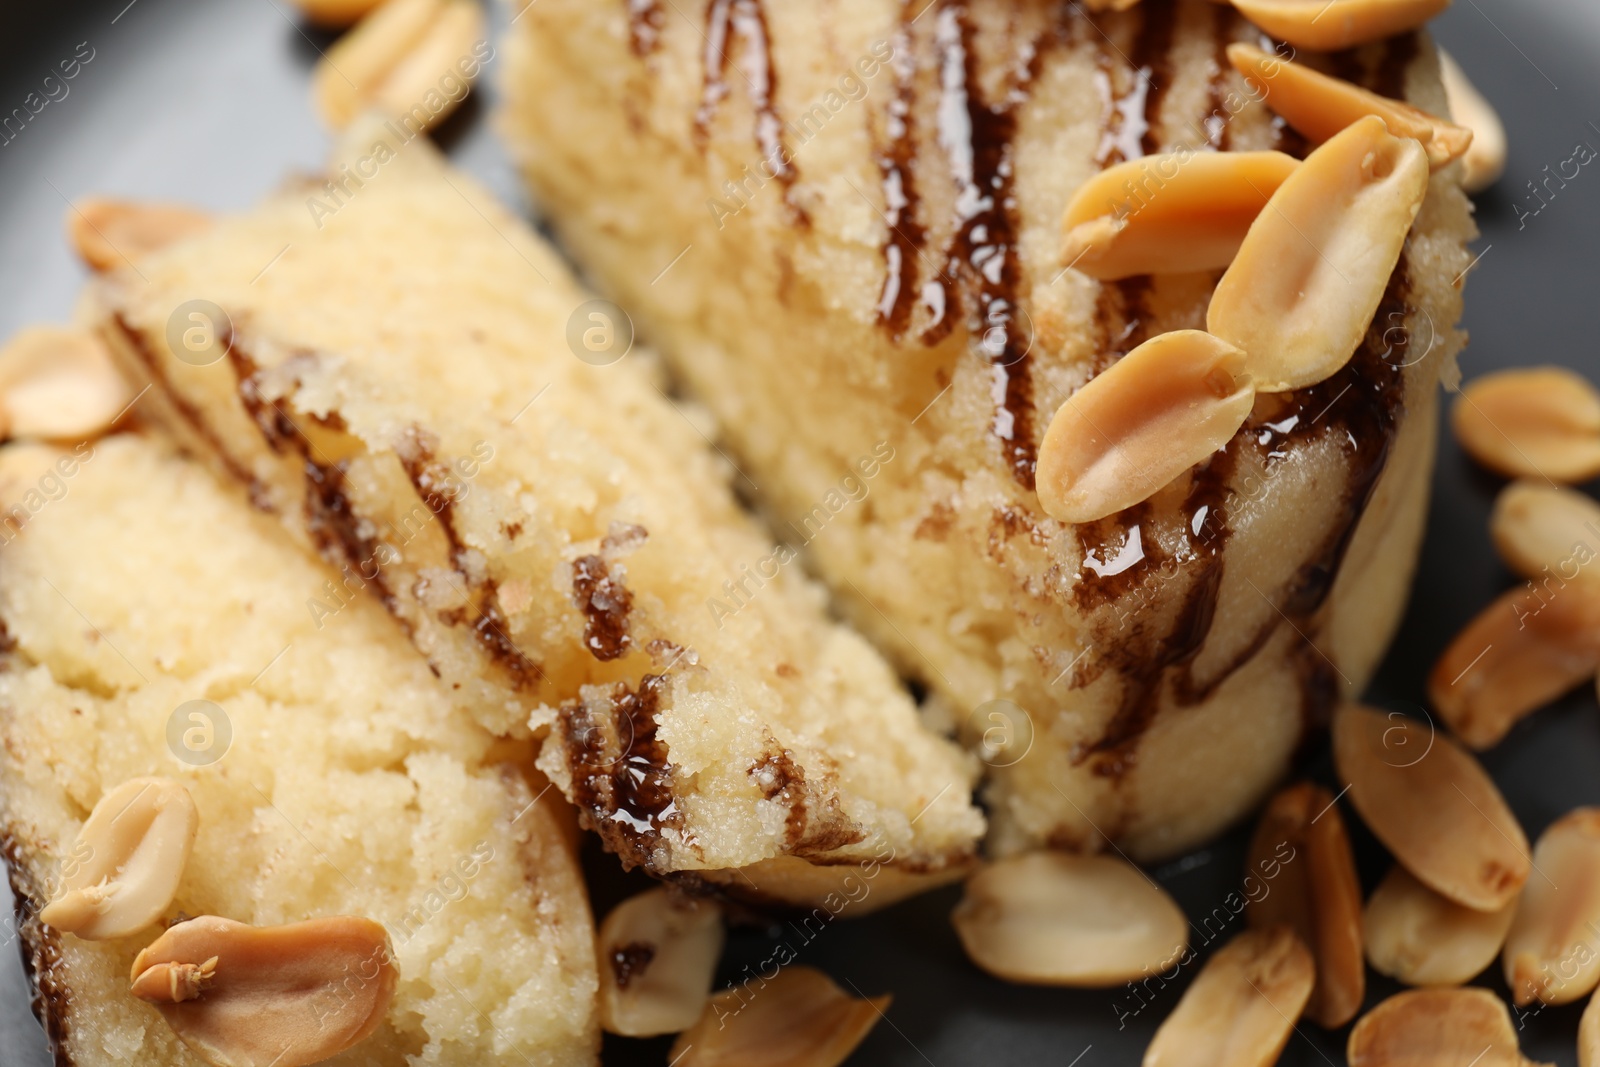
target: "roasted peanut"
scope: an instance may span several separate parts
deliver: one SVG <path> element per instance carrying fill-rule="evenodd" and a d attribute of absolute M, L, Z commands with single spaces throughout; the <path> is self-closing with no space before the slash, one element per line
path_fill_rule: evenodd
<path fill-rule="evenodd" d="M 696 1025 L 682 1033 L 669 1051 L 669 1061 L 677 1067 L 838 1067 L 860 1043 L 888 1008 L 892 998 L 886 995 L 864 1000 L 849 996 L 819 970 L 792 964 L 756 989 L 738 985 L 711 998 Z"/>
<path fill-rule="evenodd" d="M 1349 784 L 1348 795 L 1369 828 L 1418 879 L 1446 897 L 1468 907 L 1491 912 L 1505 906 L 1523 886 L 1531 869 L 1526 837 L 1491 778 L 1468 752 L 1430 725 L 1396 714 L 1386 714 L 1354 704 L 1345 704 L 1335 714 L 1332 727 L 1334 760 L 1339 774 Z"/>
<path fill-rule="evenodd" d="M 186 206 L 95 197 L 77 201 L 65 216 L 69 239 L 82 260 L 95 271 L 108 271 L 137 261 L 155 251 L 209 229 L 214 224 L 209 214 Z"/>
<path fill-rule="evenodd" d="M 1247 915 L 1252 928 L 1265 929 L 1281 925 L 1292 928 L 1314 956 L 1316 983 L 1305 1009 L 1306 1016 L 1326 1028 L 1335 1029 L 1350 1021 L 1358 1011 L 1365 991 L 1362 933 L 1361 893 L 1349 839 L 1332 793 L 1312 783 L 1302 782 L 1282 790 L 1267 804 L 1249 848 L 1249 870 L 1262 869 L 1287 847 L 1295 858 L 1285 862 L 1278 881 L 1265 896 L 1248 904 Z"/>
<path fill-rule="evenodd" d="M 1450 6 L 1451 0 L 1233 0 L 1233 5 L 1258 27 L 1274 37 L 1312 51 L 1337 51 L 1418 28 Z"/>
<path fill-rule="evenodd" d="M 1575 583 L 1564 588 L 1542 587 L 1537 591 L 1517 587 L 1500 596 L 1456 636 L 1429 674 L 1429 698 L 1454 733 L 1473 749 L 1484 750 L 1499 742 L 1516 722 L 1594 676 L 1600 668 L 1600 600 Z"/>
<path fill-rule="evenodd" d="M 1187 948 L 1188 921 L 1172 899 L 1130 863 L 1113 857 L 1037 852 L 1007 858 L 988 865 L 968 880 L 965 896 L 952 915 L 952 922 L 970 959 L 984 970 L 1008 981 L 1029 984 L 1093 987 L 1112 986 L 1170 966 Z"/>
<path fill-rule="evenodd" d="M 1482 376 L 1466 384 L 1452 408 L 1452 425 L 1459 444 L 1474 460 L 1501 474 L 1571 483 L 1586 481 L 1600 474 L 1600 394 L 1585 378 L 1563 367 L 1538 367 L 1503 371 Z"/>
<path fill-rule="evenodd" d="M 1085 183 L 1072 198 L 1063 216 L 1063 262 L 1092 277 L 1109 280 L 1144 274 L 1192 272 L 1224 268 L 1232 261 L 1250 227 L 1273 193 L 1299 164 L 1285 153 L 1269 152 L 1191 152 L 1142 157 L 1109 167 Z"/>
<path fill-rule="evenodd" d="M 1209 959 L 1167 1019 L 1163 1022 L 1143 1057 L 1143 1067 L 1207 1067 L 1224 1063 L 1230 1067 L 1268 1067 L 1277 1061 L 1312 990 L 1316 975 L 1310 952 L 1287 926 L 1242 932 Z"/>
<path fill-rule="evenodd" d="M 0 352 L 0 431 L 5 437 L 63 441 L 90 439 L 106 432 L 132 401 L 133 393 L 116 368 L 103 342 L 95 335 L 77 328 L 30 327 L 17 334 Z"/>
<path fill-rule="evenodd" d="M 336 29 L 348 27 L 367 15 L 384 0 L 294 0 L 295 5 L 310 22 L 322 27 Z"/>
<path fill-rule="evenodd" d="M 71 855 L 87 856 L 63 877 L 55 898 L 39 912 L 41 922 L 89 941 L 125 937 L 154 923 L 171 904 L 181 880 L 198 827 L 198 812 L 185 786 L 166 778 L 137 778 L 125 782 L 100 798 L 79 832 Z"/>
<path fill-rule="evenodd" d="M 1600 553 L 1600 503 L 1577 491 L 1530 480 L 1510 483 L 1498 494 L 1490 520 L 1490 535 L 1501 558 L 1513 571 L 1537 584 L 1548 585 L 1553 593 L 1571 583 L 1600 590 L 1600 567 L 1589 567 Z"/>
<path fill-rule="evenodd" d="M 1504 172 L 1508 153 L 1507 134 L 1501 119 L 1492 105 L 1476 88 L 1453 58 L 1441 49 L 1439 53 L 1442 79 L 1453 118 L 1473 133 L 1473 141 L 1463 157 L 1463 187 L 1470 193 L 1480 192 L 1494 183 Z"/>
<path fill-rule="evenodd" d="M 1244 354 L 1229 344 L 1198 330 L 1183 330 L 1157 336 L 1134 349 L 1071 396 L 1058 409 L 1043 438 L 1038 455 L 1037 494 L 1046 513 L 1064 522 L 1087 523 L 1141 502 L 1228 443 L 1250 413 L 1255 396 L 1244 370 Z"/>
<path fill-rule="evenodd" d="M 1531 1063 L 1521 1055 L 1511 1017 L 1506 1005 L 1490 991 L 1478 988 L 1416 990 L 1399 993 L 1378 1004 L 1354 1026 L 1348 1041 L 1347 1056 L 1350 1067 L 1454 1067 L 1467 1063 L 1475 1067 L 1531 1067 Z"/>
<path fill-rule="evenodd" d="M 1395 864 L 1367 902 L 1363 928 L 1367 959 L 1377 971 L 1411 986 L 1460 986 L 1484 971 L 1500 952 L 1515 913 L 1515 901 L 1494 912 L 1477 911 L 1448 900 L 1421 883 L 1400 864 Z"/>
<path fill-rule="evenodd" d="M 1592 996 L 1581 1017 L 1578 1034 L 1578 1049 L 1579 1067 L 1600 1067 L 1600 992 Z"/>
<path fill-rule="evenodd" d="M 1315 150 L 1281 185 L 1251 227 L 1235 258 L 1216 288 L 1207 312 L 1207 330 L 1247 353 L 1246 369 L 1260 392 L 1288 391 L 1315 384 L 1334 374 L 1348 362 L 1367 333 L 1427 189 L 1428 159 L 1417 141 L 1390 136 L 1381 118 L 1369 117 L 1357 121 Z"/>
<path fill-rule="evenodd" d="M 1383 119 L 1391 135 L 1413 138 L 1424 146 L 1432 170 L 1437 170 L 1467 153 L 1474 137 L 1472 131 L 1397 100 L 1393 100 L 1242 42 L 1227 47 L 1228 59 L 1279 116 L 1314 143 L 1322 143 L 1369 114 Z"/>
<path fill-rule="evenodd" d="M 176 924 L 138 955 L 131 970 L 132 993 L 153 1004 L 179 1039 L 197 1054 L 218 1067 L 302 1067 L 325 1060 L 362 1042 L 383 1022 L 399 979 L 383 926 L 362 917 L 338 916 L 273 927 L 257 927 L 214 916 L 204 916 Z"/>
<path fill-rule="evenodd" d="M 442 121 L 463 99 L 480 66 L 474 46 L 485 39 L 484 13 L 475 0 L 387 0 L 334 45 L 319 63 L 313 77 L 313 96 L 326 123 L 341 130 L 367 108 L 426 130 Z"/>
<path fill-rule="evenodd" d="M 1551 824 L 1536 842 L 1532 860 L 1537 874 L 1524 889 L 1506 940 L 1503 955 L 1505 978 L 1518 1006 L 1537 1000 L 1547 1004 L 1567 1004 L 1590 993 L 1600 982 L 1600 871 L 1600 808 L 1578 808 Z"/>
<path fill-rule="evenodd" d="M 705 1007 L 724 939 L 720 910 L 713 903 L 684 898 L 665 888 L 655 888 L 630 898 L 610 911 L 600 929 L 597 941 L 601 980 L 599 1005 L 602 1026 L 611 1033 L 639 1037 L 681 1032 L 692 1025 Z"/>

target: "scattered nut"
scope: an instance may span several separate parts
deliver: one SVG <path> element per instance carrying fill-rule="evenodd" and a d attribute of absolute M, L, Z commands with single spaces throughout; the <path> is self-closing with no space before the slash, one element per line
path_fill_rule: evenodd
<path fill-rule="evenodd" d="M 1530 867 L 1526 836 L 1489 776 L 1467 750 L 1431 726 L 1395 713 L 1386 714 L 1355 704 L 1344 704 L 1335 714 L 1332 726 L 1333 753 L 1338 773 L 1348 784 L 1348 795 L 1369 828 L 1420 881 L 1455 902 L 1484 911 L 1498 910 L 1512 900 L 1527 879 Z"/>
<path fill-rule="evenodd" d="M 1169 967 L 1187 948 L 1188 921 L 1173 900 L 1135 866 L 1115 857 L 1036 852 L 1006 858 L 986 866 L 967 880 L 965 896 L 952 914 L 952 922 L 971 961 L 992 975 L 1017 983 L 1106 988 Z"/>
<path fill-rule="evenodd" d="M 1145 500 L 1187 470 L 1227 444 L 1252 410 L 1255 395 L 1244 369 L 1245 353 L 1201 331 L 1181 330 L 1148 339 L 1066 399 L 1053 418 L 1038 449 L 1037 490 L 1041 506 L 1051 516 L 1065 522 L 1080 523 L 1096 520 Z"/>
<path fill-rule="evenodd" d="M 107 271 L 136 262 L 148 254 L 209 229 L 214 222 L 209 214 L 187 206 L 96 197 L 88 197 L 74 204 L 65 217 L 70 242 L 82 260 L 94 271 Z"/>
<path fill-rule="evenodd" d="M 1592 992 L 1600 981 L 1600 877 L 1600 807 L 1577 808 L 1550 825 L 1536 842 L 1532 860 L 1538 875 L 1524 889 L 1503 949 L 1505 979 L 1518 1007 L 1537 1000 L 1552 1005 L 1569 1003 Z"/>
<path fill-rule="evenodd" d="M 323 28 L 340 29 L 350 26 L 367 15 L 384 0 L 294 0 L 295 5 L 310 22 Z"/>
<path fill-rule="evenodd" d="M 793 965 L 783 968 L 775 978 L 750 980 L 713 996 L 695 1025 L 680 1035 L 667 1056 L 676 1067 L 838 1067 L 856 1048 L 888 1008 L 892 998 L 887 995 L 862 1000 L 846 994 L 822 972 L 806 966 Z"/>
<path fill-rule="evenodd" d="M 1338 51 L 1418 28 L 1450 6 L 1451 0 L 1233 0 L 1233 6 L 1264 32 L 1298 47 L 1321 52 Z"/>
<path fill-rule="evenodd" d="M 1248 353 L 1247 369 L 1260 392 L 1288 391 L 1319 383 L 1346 365 L 1367 332 L 1427 189 L 1428 161 L 1418 141 L 1390 136 L 1382 119 L 1370 115 L 1355 122 L 1314 151 L 1279 187 L 1250 229 L 1233 262 L 1217 286 L 1207 312 L 1207 330 Z"/>
<path fill-rule="evenodd" d="M 1424 147 L 1431 169 L 1437 170 L 1467 153 L 1474 137 L 1472 131 L 1407 104 L 1378 94 L 1244 43 L 1234 43 L 1226 49 L 1230 62 L 1263 97 L 1270 108 L 1314 143 L 1324 142 L 1367 115 L 1381 117 L 1392 135 L 1418 140 Z"/>
<path fill-rule="evenodd" d="M 65 872 L 54 899 L 40 911 L 41 922 L 89 941 L 125 937 L 154 923 L 170 905 L 176 893 L 198 828 L 198 813 L 186 787 L 167 778 L 140 778 L 127 781 L 100 798 L 81 828 L 69 856 L 83 858 Z"/>
<path fill-rule="evenodd" d="M 1467 908 L 1441 896 L 1415 879 L 1402 865 L 1395 864 L 1368 901 L 1364 918 L 1364 931 L 1367 959 L 1377 971 L 1410 986 L 1460 986 L 1483 972 L 1500 952 L 1515 912 L 1515 901 L 1497 911 L 1485 912 Z"/>
<path fill-rule="evenodd" d="M 1463 157 L 1463 186 L 1468 193 L 1480 192 L 1494 183 L 1504 172 L 1508 150 L 1506 130 L 1496 110 L 1471 82 L 1457 62 L 1442 48 L 1439 52 L 1442 80 L 1453 118 L 1473 133 L 1473 141 Z"/>
<path fill-rule="evenodd" d="M 0 353 L 0 437 L 71 441 L 91 438 L 106 432 L 133 399 L 132 391 L 118 372 L 105 345 L 97 336 L 79 328 L 30 327 L 16 334 Z"/>
<path fill-rule="evenodd" d="M 693 1025 L 705 1007 L 724 939 L 720 910 L 710 902 L 689 899 L 663 888 L 655 888 L 629 898 L 611 911 L 599 929 L 597 944 L 600 967 L 600 1016 L 603 1029 L 619 1035 L 641 1037 L 680 1032 Z"/>
<path fill-rule="evenodd" d="M 1252 928 L 1290 927 L 1313 954 L 1317 979 L 1304 1015 L 1325 1028 L 1336 1029 L 1353 1019 L 1365 994 L 1365 971 L 1362 946 L 1361 892 L 1349 839 L 1333 794 L 1313 783 L 1301 782 L 1282 790 L 1267 803 L 1248 852 L 1250 870 L 1262 869 L 1288 847 L 1293 858 L 1283 861 L 1279 880 L 1265 896 L 1248 904 L 1247 917 Z"/>
<path fill-rule="evenodd" d="M 1429 673 L 1428 697 L 1455 734 L 1469 746 L 1480 751 L 1496 745 L 1518 721 L 1594 676 L 1600 668 L 1600 599 L 1575 586 L 1569 588 L 1513 589 L 1499 597 L 1460 632 Z"/>
<path fill-rule="evenodd" d="M 365 1040 L 383 1022 L 399 979 L 383 926 L 363 917 L 338 916 L 273 927 L 258 927 L 215 916 L 204 916 L 176 924 L 138 955 L 132 967 L 132 993 L 153 1004 L 179 1039 L 197 1054 L 217 1067 L 302 1067 L 331 1057 Z"/>
<path fill-rule="evenodd" d="M 1140 157 L 1108 168 L 1086 182 L 1071 199 L 1063 215 L 1063 263 L 1097 279 L 1110 280 L 1144 274 L 1193 272 L 1225 268 L 1233 259 L 1250 226 L 1273 193 L 1300 163 L 1282 152 L 1197 152 Z"/>
<path fill-rule="evenodd" d="M 1578 1032 L 1578 1049 L 1579 1067 L 1600 1067 L 1600 992 L 1592 996 L 1581 1017 Z"/>
<path fill-rule="evenodd" d="M 1311 954 L 1289 927 L 1241 932 L 1207 961 L 1170 1016 L 1162 1023 L 1143 1058 L 1143 1067 L 1209 1067 L 1225 1063 L 1229 1067 L 1269 1067 L 1278 1059 L 1313 988 L 1315 973 Z"/>
<path fill-rule="evenodd" d="M 1452 408 L 1452 425 L 1459 444 L 1474 460 L 1496 472 L 1513 477 L 1530 477 L 1568 483 L 1584 482 L 1600 474 L 1600 393 L 1583 377 L 1563 367 L 1538 367 L 1504 371 L 1478 377 L 1465 386 Z"/>
<path fill-rule="evenodd" d="M 313 77 L 313 97 L 325 121 L 334 129 L 343 129 L 362 111 L 371 108 L 391 117 L 415 119 L 422 130 L 441 122 L 464 97 L 478 67 L 472 48 L 485 37 L 484 14 L 475 0 L 387 0 L 332 47 L 318 64 Z M 460 91 L 447 94 L 448 85 L 456 85 Z"/>
<path fill-rule="evenodd" d="M 1477 1067 L 1532 1067 L 1532 1063 L 1521 1055 L 1509 1010 L 1494 993 L 1480 988 L 1411 990 L 1397 994 L 1375 1006 L 1352 1029 L 1346 1050 L 1350 1067 L 1456 1067 L 1467 1063 Z"/>
<path fill-rule="evenodd" d="M 1600 567 L 1588 568 L 1600 553 L 1600 505 L 1583 493 L 1534 481 L 1517 481 L 1506 486 L 1497 497 L 1490 522 L 1490 535 L 1502 559 L 1514 571 L 1533 582 L 1548 585 L 1553 592 L 1571 582 L 1590 586 L 1600 582 Z"/>

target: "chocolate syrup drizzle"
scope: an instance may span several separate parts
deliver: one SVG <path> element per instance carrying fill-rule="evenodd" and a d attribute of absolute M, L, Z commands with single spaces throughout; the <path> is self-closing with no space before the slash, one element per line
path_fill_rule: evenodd
<path fill-rule="evenodd" d="M 378 554 L 382 545 L 371 533 L 372 525 L 358 517 L 346 491 L 347 460 L 331 463 L 318 459 L 317 450 L 287 415 L 281 404 L 262 395 L 260 365 L 237 343 L 230 343 L 226 357 L 235 376 L 237 397 L 270 449 L 276 454 L 297 454 L 302 461 L 306 486 L 304 502 L 306 530 L 321 553 L 333 563 L 362 571 Z M 432 435 L 414 427 L 407 431 L 408 447 L 397 455 L 419 499 L 436 517 L 449 547 L 451 563 L 466 587 L 477 594 L 476 618 L 470 626 L 476 640 L 517 691 L 534 690 L 545 677 L 539 664 L 520 649 L 508 635 L 508 622 L 500 612 L 493 578 L 474 583 L 464 563 L 465 549 L 456 528 L 448 467 L 435 461 Z M 414 627 L 401 610 L 398 598 L 381 567 L 372 577 L 384 605 L 410 635 Z M 464 625 L 468 617 L 465 607 L 440 612 L 440 620 L 452 625 Z M 344 430 L 343 418 L 336 412 L 317 420 L 330 429 Z"/>
<path fill-rule="evenodd" d="M 728 95 L 727 69 L 732 37 L 737 36 L 742 43 L 740 65 L 754 114 L 754 137 L 761 156 L 761 170 L 783 186 L 784 199 L 794 221 L 804 226 L 810 219 L 792 199 L 792 188 L 799 175 L 784 137 L 784 123 L 776 107 L 777 73 L 772 62 L 769 31 L 762 0 L 711 0 L 706 13 L 705 45 L 702 55 L 703 72 L 701 100 L 695 116 L 695 141 L 702 149 L 707 142 L 711 123 L 722 100 Z"/>
<path fill-rule="evenodd" d="M 918 195 L 912 164 L 916 152 L 915 119 L 916 86 L 916 69 L 908 20 L 910 0 L 902 0 L 901 25 L 894 37 L 895 94 L 888 104 L 885 119 L 886 146 L 880 151 L 878 160 L 888 233 L 883 249 L 885 276 L 877 308 L 879 322 L 897 342 L 905 336 L 914 305 L 918 261 L 926 240 L 926 232 L 917 215 Z"/>
<path fill-rule="evenodd" d="M 637 57 L 644 58 L 654 52 L 659 45 L 663 12 L 657 0 L 627 0 L 631 49 Z"/>
<path fill-rule="evenodd" d="M 654 849 L 662 828 L 681 825 L 682 817 L 676 808 L 666 747 L 657 737 L 657 717 L 667 680 L 665 675 L 645 674 L 635 690 L 617 682 L 612 692 L 613 710 L 605 719 L 595 719 L 581 701 L 562 705 L 561 726 L 567 741 L 575 803 L 584 819 L 628 870 L 641 865 L 651 870 Z M 615 733 L 613 737 L 606 727 L 608 719 Z"/>
<path fill-rule="evenodd" d="M 966 314 L 974 348 L 989 365 L 996 410 L 991 425 L 1015 480 L 1026 490 L 1033 490 L 1037 455 L 1028 327 L 1019 318 L 1019 287 L 1022 277 L 1018 254 L 1012 143 L 1018 106 L 1024 99 L 1038 53 L 1031 41 L 1023 49 L 1013 88 L 1000 102 L 984 101 L 978 82 L 978 60 L 973 47 L 973 30 L 963 3 L 939 0 L 934 33 L 941 93 L 937 114 L 937 139 L 946 156 L 956 183 L 955 232 L 944 253 L 944 266 L 925 289 L 925 301 L 936 315 L 921 337 L 925 344 L 936 344 L 949 334 L 957 314 Z"/>
<path fill-rule="evenodd" d="M 1206 147 L 1219 151 L 1227 151 L 1231 144 L 1231 124 L 1223 106 L 1230 83 L 1229 76 L 1233 68 L 1227 54 L 1227 48 L 1233 42 L 1239 19 L 1237 12 L 1231 5 L 1219 4 L 1213 7 L 1214 27 L 1216 45 L 1213 58 L 1214 70 L 1208 84 L 1210 107 L 1205 120 Z"/>

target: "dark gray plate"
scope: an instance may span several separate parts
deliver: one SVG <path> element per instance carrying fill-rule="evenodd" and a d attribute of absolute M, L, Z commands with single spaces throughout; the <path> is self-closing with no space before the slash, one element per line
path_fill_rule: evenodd
<path fill-rule="evenodd" d="M 83 275 L 60 234 L 67 201 L 93 191 L 190 201 L 219 209 L 245 209 L 290 171 L 318 167 L 328 143 L 308 104 L 308 72 L 326 36 L 300 28 L 285 0 L 190 4 L 167 0 L 8 5 L 0 17 L 0 116 L 46 90 L 44 78 L 76 53 L 93 57 L 0 151 L 0 294 L 0 338 L 30 322 L 67 318 Z M 1501 111 L 1512 134 L 1507 177 L 1479 202 L 1482 258 L 1470 276 L 1466 320 L 1474 339 L 1462 362 L 1466 375 L 1528 362 L 1562 362 L 1600 380 L 1594 325 L 1600 294 L 1600 173 L 1592 164 L 1540 200 L 1529 189 L 1585 144 L 1600 146 L 1600 9 L 1591 0 L 1459 0 L 1435 30 Z M 851 1063 L 943 1066 L 1003 1063 L 1093 1066 L 1136 1063 L 1156 1026 L 1176 1002 L 1189 975 L 1139 1001 L 1128 990 L 1080 993 L 1012 987 L 987 978 L 967 964 L 945 918 L 959 893 L 949 890 L 808 936 L 790 924 L 738 932 L 731 940 L 725 977 L 731 982 L 758 971 L 781 945 L 866 994 L 893 991 L 895 1003 Z M 1399 710 L 1423 705 L 1425 672 L 1455 631 L 1512 580 L 1491 551 L 1485 523 L 1498 483 L 1474 470 L 1444 435 L 1424 556 L 1403 631 L 1371 690 L 1372 702 Z M 1600 718 L 1587 688 L 1524 724 L 1485 759 L 1531 836 L 1572 806 L 1600 802 Z M 1244 841 L 1239 833 L 1154 873 L 1195 918 L 1214 912 L 1239 885 Z M 493 86 L 448 123 L 439 136 L 456 160 L 516 206 L 526 204 L 513 172 L 485 124 Z M 43 1067 L 50 1062 L 13 949 L 0 951 L 0 1066 Z M 1573 1065 L 1580 1004 L 1521 1017 L 1524 1051 L 1535 1059 Z M 1284 1065 L 1342 1064 L 1345 1032 L 1327 1034 L 1305 1024 L 1282 1056 Z M 667 1042 L 609 1041 L 607 1063 L 664 1063 Z M 1352 817 L 1363 881 L 1369 889 L 1388 866 L 1385 855 Z M 626 883 L 602 857 L 591 857 L 601 913 Z M 1372 982 L 1369 1004 L 1396 990 L 1380 978 Z M 1325 753 L 1306 768 L 1331 783 Z M 1505 994 L 1492 973 L 1480 981 Z"/>

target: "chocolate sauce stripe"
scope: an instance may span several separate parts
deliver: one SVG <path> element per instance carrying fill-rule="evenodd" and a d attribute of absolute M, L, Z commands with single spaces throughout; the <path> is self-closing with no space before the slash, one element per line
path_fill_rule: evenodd
<path fill-rule="evenodd" d="M 778 81 L 763 0 L 711 0 L 707 7 L 702 56 L 702 94 L 694 119 L 694 139 L 703 149 L 709 137 L 711 123 L 728 90 L 726 77 L 732 38 L 737 35 L 742 45 L 741 58 L 746 69 L 741 72 L 752 109 L 753 135 L 761 160 L 760 171 L 781 183 L 785 203 L 795 224 L 808 225 L 810 216 L 793 201 L 792 191 L 799 174 L 783 133 L 783 122 L 776 105 Z"/>
<path fill-rule="evenodd" d="M 910 323 L 918 275 L 917 261 L 925 258 L 926 231 L 918 216 L 920 199 L 912 163 L 916 150 L 916 69 L 908 11 L 911 0 L 902 0 L 899 28 L 895 38 L 895 96 L 885 117 L 887 144 L 879 150 L 880 181 L 887 210 L 885 220 L 888 230 L 882 252 L 885 264 L 885 275 L 878 306 L 878 320 L 896 342 L 902 340 Z"/>
<path fill-rule="evenodd" d="M 626 0 L 629 19 L 630 45 L 635 55 L 643 59 L 653 53 L 659 45 L 663 13 L 657 0 Z"/>
<path fill-rule="evenodd" d="M 1030 342 L 1019 319 L 1022 272 L 1018 253 L 1013 151 L 1017 109 L 1024 104 L 1042 52 L 1033 41 L 1028 48 L 1029 62 L 1003 100 L 992 104 L 983 98 L 973 30 L 963 2 L 940 0 L 935 9 L 935 43 L 941 76 L 939 140 L 944 145 L 956 189 L 956 229 L 946 249 L 943 267 L 933 282 L 944 290 L 944 314 L 921 335 L 925 344 L 936 343 L 948 334 L 956 315 L 965 315 L 971 328 L 969 345 L 984 358 L 995 376 L 999 397 L 990 426 L 1015 481 L 1026 491 L 1033 491 L 1036 460 Z"/>

